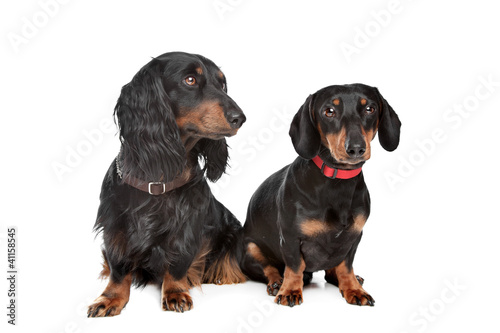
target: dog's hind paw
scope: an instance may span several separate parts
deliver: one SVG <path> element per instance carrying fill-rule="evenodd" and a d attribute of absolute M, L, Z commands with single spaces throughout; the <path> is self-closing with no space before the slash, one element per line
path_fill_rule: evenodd
<path fill-rule="evenodd" d="M 279 279 L 281 280 L 269 282 L 267 286 L 267 289 L 268 295 L 272 296 L 276 296 L 278 293 L 280 289 L 283 282 L 283 279 Z"/>

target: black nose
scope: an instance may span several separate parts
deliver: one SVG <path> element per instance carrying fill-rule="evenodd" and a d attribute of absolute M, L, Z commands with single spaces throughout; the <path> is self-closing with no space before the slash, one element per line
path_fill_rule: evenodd
<path fill-rule="evenodd" d="M 363 155 L 366 151 L 366 146 L 364 142 L 363 143 L 359 142 L 360 143 L 354 143 L 354 142 L 346 145 L 346 151 L 348 155 L 352 158 L 358 158 L 363 156 Z"/>
<path fill-rule="evenodd" d="M 228 112 L 227 113 L 226 117 L 231 127 L 236 129 L 241 127 L 246 120 L 246 118 L 242 111 L 238 110 L 232 110 Z"/>

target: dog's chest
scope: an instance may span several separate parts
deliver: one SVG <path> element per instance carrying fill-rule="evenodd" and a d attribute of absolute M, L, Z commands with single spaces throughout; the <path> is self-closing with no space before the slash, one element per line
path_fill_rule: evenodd
<path fill-rule="evenodd" d="M 306 265 L 306 271 L 314 271 L 330 269 L 341 263 L 345 258 L 349 251 L 360 236 L 362 229 L 367 219 L 366 214 L 359 213 L 349 216 L 342 221 L 338 221 L 315 219 L 307 219 L 301 222 L 300 227 L 302 235 L 301 242 L 301 249 Z"/>
<path fill-rule="evenodd" d="M 140 257 L 137 261 L 140 263 L 149 261 L 151 257 L 157 257 L 166 262 L 172 262 L 176 257 L 180 256 L 190 248 L 186 245 L 198 244 L 203 232 L 203 222 L 207 223 L 208 207 L 208 202 L 201 202 L 198 207 L 194 207 L 191 202 L 186 202 L 185 198 L 181 197 L 174 192 L 162 198 L 162 202 L 158 201 L 155 205 L 150 205 L 143 208 L 140 214 L 130 215 L 128 219 L 129 223 L 122 226 L 123 232 L 127 234 L 128 238 L 128 242 L 127 247 L 131 254 L 135 254 Z M 183 201 L 183 205 L 178 203 Z"/>

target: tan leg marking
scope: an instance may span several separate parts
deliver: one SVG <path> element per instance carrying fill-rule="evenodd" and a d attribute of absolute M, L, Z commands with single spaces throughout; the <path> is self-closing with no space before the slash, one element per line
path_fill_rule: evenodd
<path fill-rule="evenodd" d="M 303 273 L 305 269 L 305 263 L 303 258 L 299 267 L 297 271 L 293 271 L 290 267 L 287 266 L 285 267 L 283 283 L 275 299 L 275 303 L 283 305 L 287 305 L 291 307 L 302 304 L 303 300 L 302 294 L 303 286 Z"/>
<path fill-rule="evenodd" d="M 89 306 L 88 313 L 88 317 L 105 317 L 119 315 L 128 302 L 130 295 L 130 289 L 132 281 L 132 275 L 128 274 L 120 283 L 113 282 L 111 279 L 102 294 Z"/>
<path fill-rule="evenodd" d="M 283 282 L 283 279 L 280 274 L 277 268 L 268 264 L 268 262 L 258 246 L 254 243 L 250 242 L 247 247 L 247 252 L 257 261 L 261 264 L 263 268 L 263 272 L 266 277 L 268 281 L 267 287 L 267 291 L 269 295 L 276 296 Z"/>
<path fill-rule="evenodd" d="M 351 268 L 350 272 L 344 261 L 333 269 L 327 271 L 327 275 L 335 274 L 338 281 L 338 286 L 340 291 L 342 295 L 346 300 L 348 304 L 364 305 L 368 305 L 373 306 L 375 302 L 373 298 L 363 289 L 360 283 L 354 274 L 354 272 Z M 332 270 L 334 272 L 328 272 Z"/>
<path fill-rule="evenodd" d="M 174 280 L 174 278 L 167 272 L 164 277 L 162 285 L 162 309 L 165 311 L 169 311 L 182 312 L 190 310 L 193 308 L 193 303 L 191 298 L 189 292 L 190 285 L 186 276 L 179 280 Z"/>

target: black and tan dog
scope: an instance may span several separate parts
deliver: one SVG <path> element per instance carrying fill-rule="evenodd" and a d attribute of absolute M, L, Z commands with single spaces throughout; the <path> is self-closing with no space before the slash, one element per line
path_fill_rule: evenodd
<path fill-rule="evenodd" d="M 384 149 L 391 152 L 398 147 L 401 125 L 398 116 L 376 88 L 360 84 L 339 86 L 328 86 L 309 96 L 294 118 L 289 132 L 295 149 L 300 156 L 292 163 L 272 175 L 257 189 L 250 202 L 244 228 L 246 247 L 246 253 L 243 264 L 243 271 L 251 279 L 267 283 L 268 294 L 276 296 L 275 303 L 292 306 L 303 303 L 302 291 L 304 283 L 310 282 L 313 272 L 325 269 L 325 280 L 337 286 L 348 303 L 360 305 L 374 305 L 374 300 L 362 287 L 363 280 L 353 274 L 353 260 L 362 235 L 362 231 L 370 212 L 370 197 L 360 168 L 371 155 L 370 144 L 378 131 L 379 141 Z"/>
<path fill-rule="evenodd" d="M 120 131 L 121 152 L 111 165 L 103 181 L 95 230 L 103 234 L 104 276 L 109 276 L 108 286 L 88 309 L 88 317 L 118 316 L 128 302 L 131 285 L 143 286 L 149 283 L 162 285 L 162 306 L 164 310 L 183 312 L 191 309 L 193 305 L 188 289 L 202 283 L 230 284 L 246 281 L 238 265 L 241 255 L 241 223 L 212 194 L 206 180 L 217 181 L 227 167 L 228 151 L 225 137 L 235 135 L 246 119 L 241 109 L 228 95 L 225 76 L 213 62 L 203 56 L 179 52 L 170 52 L 155 58 L 145 65 L 122 90 L 115 111 Z M 198 162 L 199 158 L 205 161 L 202 169 Z"/>

